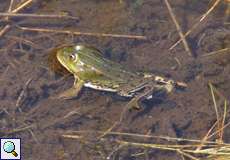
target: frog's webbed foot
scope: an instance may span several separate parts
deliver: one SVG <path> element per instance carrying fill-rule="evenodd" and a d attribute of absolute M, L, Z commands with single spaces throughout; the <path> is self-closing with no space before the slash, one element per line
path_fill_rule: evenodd
<path fill-rule="evenodd" d="M 80 92 L 84 85 L 84 81 L 80 80 L 79 81 L 75 80 L 73 87 L 65 91 L 57 96 L 58 99 L 70 99 L 78 96 Z"/>

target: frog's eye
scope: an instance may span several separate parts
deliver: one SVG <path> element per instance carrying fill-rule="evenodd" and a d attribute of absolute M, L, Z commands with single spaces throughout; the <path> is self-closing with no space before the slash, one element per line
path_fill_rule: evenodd
<path fill-rule="evenodd" d="M 70 54 L 69 56 L 70 60 L 75 61 L 76 59 L 76 55 L 74 54 Z"/>

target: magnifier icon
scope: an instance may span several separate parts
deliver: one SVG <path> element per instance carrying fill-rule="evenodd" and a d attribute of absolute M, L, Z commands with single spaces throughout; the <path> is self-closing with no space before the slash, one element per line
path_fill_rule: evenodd
<path fill-rule="evenodd" d="M 15 150 L 15 146 L 13 142 L 9 141 L 8 141 L 3 144 L 3 148 L 5 152 L 10 153 L 14 156 L 17 157 L 18 155 Z"/>

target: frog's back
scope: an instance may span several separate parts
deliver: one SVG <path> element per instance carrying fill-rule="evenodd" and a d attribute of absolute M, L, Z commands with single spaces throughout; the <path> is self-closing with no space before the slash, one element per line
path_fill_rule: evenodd
<path fill-rule="evenodd" d="M 92 67 L 92 69 L 98 71 L 96 72 L 101 73 L 100 80 L 104 78 L 104 79 L 108 79 L 111 81 L 115 81 L 123 83 L 127 83 L 127 82 L 132 80 L 133 79 L 139 78 L 139 76 L 137 73 L 133 72 L 130 71 L 118 63 L 110 61 L 109 59 L 104 58 L 104 56 L 102 52 L 101 52 L 97 49 L 93 47 L 89 46 L 77 45 L 79 46 L 76 46 L 77 53 L 81 62 L 88 65 Z"/>

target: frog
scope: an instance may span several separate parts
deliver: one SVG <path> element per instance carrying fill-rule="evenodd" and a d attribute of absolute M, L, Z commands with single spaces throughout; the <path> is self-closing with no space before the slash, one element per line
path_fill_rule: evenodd
<path fill-rule="evenodd" d="M 120 96 L 130 98 L 130 102 L 126 105 L 130 108 L 141 109 L 140 103 L 145 99 L 151 99 L 154 92 L 157 91 L 163 91 L 167 93 L 172 92 L 176 88 L 180 87 L 184 88 L 188 86 L 183 82 L 177 82 L 171 79 L 161 76 L 150 73 L 133 71 L 124 66 L 117 62 L 111 60 L 105 57 L 101 51 L 95 47 L 85 44 L 74 44 L 65 46 L 59 48 L 56 53 L 56 57 L 59 63 L 74 76 L 74 83 L 72 87 L 64 92 L 57 95 L 57 98 L 66 99 L 70 99 L 78 97 L 83 87 L 91 88 L 97 90 L 116 93 Z"/>

